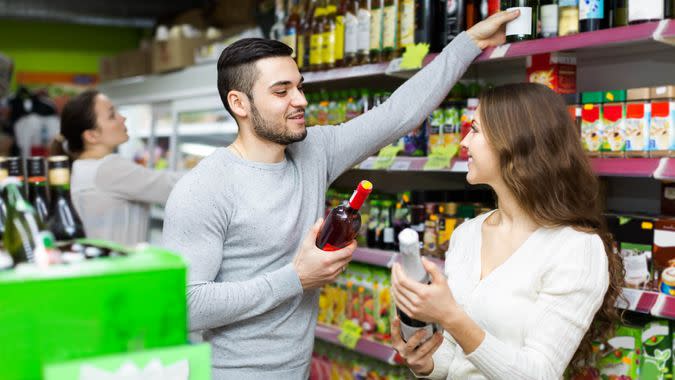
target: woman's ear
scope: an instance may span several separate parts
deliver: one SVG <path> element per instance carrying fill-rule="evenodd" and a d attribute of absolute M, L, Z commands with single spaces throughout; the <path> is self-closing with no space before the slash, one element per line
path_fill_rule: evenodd
<path fill-rule="evenodd" d="M 98 143 L 99 141 L 99 131 L 96 129 L 88 129 L 90 130 L 85 130 L 82 134 L 83 142 L 86 144 L 90 145 L 94 145 Z"/>
<path fill-rule="evenodd" d="M 250 109 L 248 96 L 242 92 L 233 90 L 233 91 L 228 92 L 227 97 L 228 104 L 233 113 L 237 116 L 241 118 L 246 118 L 248 115 Z"/>

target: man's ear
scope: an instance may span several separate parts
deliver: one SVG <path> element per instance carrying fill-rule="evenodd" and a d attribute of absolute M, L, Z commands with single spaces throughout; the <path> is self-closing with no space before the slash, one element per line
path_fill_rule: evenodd
<path fill-rule="evenodd" d="M 241 118 L 247 118 L 250 108 L 249 100 L 247 95 L 242 92 L 233 90 L 228 92 L 227 97 L 228 104 L 233 113 L 237 116 Z"/>
<path fill-rule="evenodd" d="M 95 129 L 87 129 L 89 130 L 85 130 L 82 134 L 83 141 L 91 145 L 97 144 L 99 141 L 99 131 Z"/>

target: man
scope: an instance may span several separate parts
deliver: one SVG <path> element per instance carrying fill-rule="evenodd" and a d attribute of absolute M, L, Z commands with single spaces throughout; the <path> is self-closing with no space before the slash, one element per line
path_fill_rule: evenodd
<path fill-rule="evenodd" d="M 304 379 L 308 377 L 317 314 L 318 288 L 333 281 L 350 261 L 355 244 L 331 253 L 320 251 L 314 243 L 320 224 L 327 187 L 342 173 L 418 126 L 442 100 L 483 48 L 504 42 L 503 25 L 519 14 L 504 12 L 478 24 L 458 37 L 429 65 L 405 83 L 382 105 L 338 127 L 305 128 L 304 113 L 307 103 L 302 90 L 302 78 L 287 46 L 274 41 L 248 39 L 234 43 L 223 52 L 218 63 L 218 87 L 223 103 L 239 124 L 239 136 L 228 148 L 221 148 L 205 159 L 176 185 L 167 204 L 164 225 L 164 245 L 184 255 L 189 264 L 188 297 L 191 330 L 203 330 L 213 349 L 213 375 L 215 379 Z"/>

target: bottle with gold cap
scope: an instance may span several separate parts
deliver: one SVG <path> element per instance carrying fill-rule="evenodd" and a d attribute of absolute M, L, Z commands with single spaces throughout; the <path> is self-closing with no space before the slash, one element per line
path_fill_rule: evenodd
<path fill-rule="evenodd" d="M 371 192 L 373 187 L 371 182 L 365 180 L 360 182 L 357 188 L 349 200 L 331 210 L 324 221 L 316 240 L 316 246 L 325 251 L 334 251 L 345 247 L 351 243 L 356 237 L 359 231 L 361 224 L 361 217 L 359 210 Z"/>
<path fill-rule="evenodd" d="M 67 156 L 53 156 L 48 159 L 48 166 L 49 170 L 48 175 L 50 191 L 51 206 L 47 223 L 49 230 L 53 233 L 56 240 L 63 242 L 85 237 L 85 233 L 83 224 L 71 201 L 70 190 L 70 176 L 69 161 Z"/>

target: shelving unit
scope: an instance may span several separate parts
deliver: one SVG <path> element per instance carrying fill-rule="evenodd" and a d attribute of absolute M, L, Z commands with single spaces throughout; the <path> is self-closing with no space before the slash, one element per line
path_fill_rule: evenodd
<path fill-rule="evenodd" d="M 375 341 L 364 338 L 361 338 L 354 349 L 357 352 L 393 365 L 402 363 L 401 359 L 392 347 Z M 323 325 L 317 325 L 315 332 L 317 338 L 330 343 L 341 345 L 338 337 L 341 331 L 337 328 Z"/>

